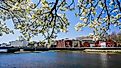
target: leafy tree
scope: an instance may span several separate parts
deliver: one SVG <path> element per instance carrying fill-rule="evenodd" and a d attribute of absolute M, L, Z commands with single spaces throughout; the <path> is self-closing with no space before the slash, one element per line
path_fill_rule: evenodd
<path fill-rule="evenodd" d="M 117 37 L 117 36 L 116 32 L 112 32 L 110 36 L 107 38 L 110 38 L 116 41 Z"/>
<path fill-rule="evenodd" d="M 91 36 L 95 36 L 93 37 L 96 38 L 101 39 L 106 37 L 107 33 L 107 32 L 110 28 L 111 25 L 113 25 L 120 28 L 121 30 L 121 0 L 78 0 L 78 6 L 79 12 L 75 15 L 79 16 L 82 23 L 77 23 L 76 28 L 78 31 L 80 28 L 87 27 L 85 26 L 92 28 L 94 32 L 95 33 Z"/>
<path fill-rule="evenodd" d="M 121 33 L 120 31 L 117 35 L 116 40 L 117 42 L 121 44 Z"/>
<path fill-rule="evenodd" d="M 13 33 L 13 31 L 8 28 L 7 27 L 3 21 L 0 21 L 0 36 L 2 36 L 5 32 L 6 34 Z"/>
<path fill-rule="evenodd" d="M 108 37 L 108 38 L 113 40 L 117 42 L 119 44 L 117 45 L 121 44 L 121 32 L 117 33 L 116 32 L 112 32 Z"/>
<path fill-rule="evenodd" d="M 45 38 L 46 40 L 47 38 L 49 43 L 50 41 L 50 39 L 54 37 L 56 37 L 56 33 L 60 32 L 61 31 L 65 32 L 67 31 L 67 27 L 69 24 L 68 19 L 66 17 L 65 13 L 62 11 L 67 10 L 64 8 L 70 8 L 71 4 L 68 7 L 65 0 L 61 1 L 57 0 L 51 1 L 42 0 L 38 0 L 38 3 L 37 4 L 32 2 L 31 0 L 0 0 L 0 13 L 1 17 L 0 19 L 4 21 L 9 20 L 7 19 L 12 19 L 13 23 L 14 23 L 15 29 L 19 29 L 20 31 L 27 40 L 31 39 L 30 38 L 39 34 L 42 34 Z"/>
<path fill-rule="evenodd" d="M 12 19 L 13 23 L 14 23 L 15 29 L 19 29 L 23 36 L 29 40 L 32 37 L 41 34 L 43 35 L 46 41 L 47 39 L 50 44 L 52 38 L 56 37 L 56 34 L 61 31 L 66 32 L 69 24 L 68 18 L 67 18 L 65 13 L 68 9 L 70 11 L 74 10 L 78 10 L 78 12 L 74 14 L 76 15 L 74 16 L 80 17 L 81 23 L 77 23 L 77 24 L 75 27 L 76 30 L 78 30 L 87 26 L 94 30 L 94 34 L 91 36 L 94 36 L 96 38 L 100 38 L 106 35 L 107 30 L 111 29 L 110 28 L 110 25 L 114 25 L 120 28 L 121 28 L 121 5 L 120 0 L 78 0 L 78 4 L 76 1 L 77 0 L 51 0 L 53 1 L 47 0 L 35 0 L 39 2 L 34 3 L 32 0 L 0 0 L 0 21 L 3 23 L 0 23 L 0 25 L 4 24 L 5 25 L 0 27 L 1 28 L 0 31 L 1 35 L 4 33 L 8 32 L 8 33 L 12 32 L 9 28 L 5 27 L 6 25 L 2 22 L 4 22 L 9 19 Z"/>

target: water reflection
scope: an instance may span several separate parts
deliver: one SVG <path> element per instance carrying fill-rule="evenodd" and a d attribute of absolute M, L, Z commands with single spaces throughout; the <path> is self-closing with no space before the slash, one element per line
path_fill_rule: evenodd
<path fill-rule="evenodd" d="M 101 65 L 102 63 L 102 68 L 107 68 L 107 67 L 108 63 L 107 65 L 108 59 L 108 55 L 105 53 L 101 53 L 100 55 Z"/>
<path fill-rule="evenodd" d="M 35 53 L 31 53 L 15 54 L 0 54 L 0 68 L 121 68 L 120 63 L 121 65 L 121 54 L 98 54 L 92 53 L 94 54 L 86 53 L 77 52 L 73 52 L 69 51 L 71 52 L 45 52 Z"/>

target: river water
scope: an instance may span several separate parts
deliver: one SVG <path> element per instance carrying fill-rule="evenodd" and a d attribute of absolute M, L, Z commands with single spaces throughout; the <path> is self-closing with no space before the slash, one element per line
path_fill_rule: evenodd
<path fill-rule="evenodd" d="M 64 52 L 57 52 L 47 51 L 47 52 L 31 53 L 15 53 L 17 54 L 12 53 L 6 54 L 4 53 L 0 54 L 0 68 L 121 68 L 121 54 L 110 54 L 102 53 L 104 54 L 100 53 L 85 53 L 73 51 L 72 53 L 72 51 Z"/>

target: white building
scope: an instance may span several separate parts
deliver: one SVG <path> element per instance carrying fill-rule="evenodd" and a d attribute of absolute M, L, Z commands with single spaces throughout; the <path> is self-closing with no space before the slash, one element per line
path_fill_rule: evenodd
<path fill-rule="evenodd" d="M 23 47 L 28 45 L 28 42 L 25 40 L 15 40 L 17 41 L 13 41 L 9 42 L 11 46 L 16 47 Z"/>
<path fill-rule="evenodd" d="M 0 46 L 1 47 L 6 47 L 7 44 L 6 43 L 2 43 Z"/>
<path fill-rule="evenodd" d="M 82 43 L 87 42 L 91 43 L 90 44 L 94 44 L 94 41 L 92 37 L 86 36 L 81 36 L 83 37 L 78 37 L 75 39 L 82 41 Z M 94 45 L 92 45 L 92 46 L 93 46 Z"/>
<path fill-rule="evenodd" d="M 99 43 L 101 47 L 106 47 L 106 42 L 101 42 Z"/>
<path fill-rule="evenodd" d="M 0 47 L 10 47 L 10 44 L 5 43 L 1 43 L 3 44 L 0 44 Z"/>

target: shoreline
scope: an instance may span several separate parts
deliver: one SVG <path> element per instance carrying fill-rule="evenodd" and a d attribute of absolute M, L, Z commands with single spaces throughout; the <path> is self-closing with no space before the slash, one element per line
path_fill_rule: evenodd
<path fill-rule="evenodd" d="M 80 53 L 93 53 L 102 54 L 100 53 L 109 54 L 121 54 L 121 50 L 93 50 L 87 49 L 82 51 L 78 50 L 55 50 L 41 51 L 21 51 L 23 52 L 19 51 L 13 53 L 16 54 L 28 53 L 34 53 L 47 52 L 67 52 Z"/>
<path fill-rule="evenodd" d="M 0 53 L 1 54 L 18 54 L 31 53 L 35 53 L 48 52 L 67 52 L 80 53 L 84 53 L 97 54 L 121 54 L 121 51 L 79 51 L 75 50 L 77 51 L 72 50 L 74 51 L 66 50 L 51 50 L 49 51 L 28 51 L 20 52 L 20 51 L 12 53 Z"/>
<path fill-rule="evenodd" d="M 105 53 L 121 53 L 121 50 L 99 50 L 89 49 L 85 49 L 84 52 L 92 52 Z"/>
<path fill-rule="evenodd" d="M 6 48 L 6 50 L 9 52 L 5 52 L 6 53 L 27 53 L 36 52 L 34 53 L 38 52 L 51 51 L 63 51 L 61 52 L 66 51 L 74 51 L 87 52 L 96 52 L 101 53 L 99 52 L 104 53 L 121 53 L 121 47 L 115 47 L 111 48 L 113 47 L 107 48 L 93 47 L 94 48 L 90 47 L 86 47 L 76 48 L 16 48 L 12 47 L 14 48 Z M 2 49 L 1 49 L 2 54 L 3 53 L 5 53 L 3 52 L 2 53 Z M 4 50 L 5 50 L 4 48 L 3 51 Z"/>

